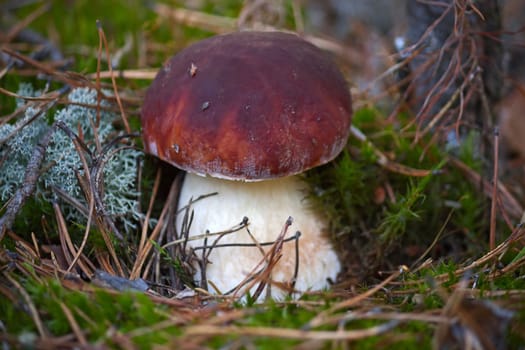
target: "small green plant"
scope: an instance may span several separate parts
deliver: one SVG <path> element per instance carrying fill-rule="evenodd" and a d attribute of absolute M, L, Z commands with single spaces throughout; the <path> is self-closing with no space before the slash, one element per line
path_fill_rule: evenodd
<path fill-rule="evenodd" d="M 393 203 L 387 211 L 383 220 L 379 225 L 377 229 L 381 242 L 390 243 L 398 239 L 405 233 L 408 223 L 412 221 L 418 221 L 422 219 L 417 208 L 419 203 L 423 201 L 425 197 L 423 192 L 430 178 L 430 175 L 424 179 L 415 183 L 411 181 L 405 194 L 398 202 Z"/>

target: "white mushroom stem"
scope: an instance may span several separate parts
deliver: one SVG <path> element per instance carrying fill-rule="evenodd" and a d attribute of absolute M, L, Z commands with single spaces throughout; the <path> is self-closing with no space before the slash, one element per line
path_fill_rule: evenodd
<path fill-rule="evenodd" d="M 195 214 L 189 232 L 190 237 L 210 233 L 224 231 L 240 223 L 244 217 L 248 217 L 248 229 L 259 243 L 272 242 L 277 239 L 289 217 L 293 217 L 293 223 L 288 229 L 285 238 L 295 235 L 297 231 L 302 232 L 299 241 L 299 269 L 295 286 L 297 291 L 320 290 L 328 287 L 328 279 L 335 280 L 341 266 L 337 256 L 326 234 L 326 225 L 321 215 L 312 211 L 305 198 L 307 185 L 297 176 L 259 182 L 244 182 L 207 178 L 187 173 L 179 198 L 179 210 L 200 196 L 216 192 L 219 194 L 196 201 L 191 207 Z M 262 262 L 263 254 L 258 247 L 217 247 L 212 250 L 206 270 L 206 277 L 223 293 L 232 290 Z M 283 244 L 282 256 L 272 271 L 271 277 L 274 282 L 292 283 L 296 266 L 296 242 L 292 240 Z M 254 243 L 246 229 L 222 236 L 217 244 L 238 243 Z M 271 289 L 273 298 L 281 299 L 288 292 L 279 289 L 274 285 Z M 200 247 L 204 244 L 203 239 L 189 241 L 191 247 Z M 179 214 L 177 222 L 177 227 L 180 233 L 183 215 Z M 211 245 L 217 236 L 208 238 L 207 244 Z M 196 251 L 199 257 L 203 251 Z M 265 246 L 265 251 L 271 248 Z M 198 272 L 196 278 L 201 277 Z"/>

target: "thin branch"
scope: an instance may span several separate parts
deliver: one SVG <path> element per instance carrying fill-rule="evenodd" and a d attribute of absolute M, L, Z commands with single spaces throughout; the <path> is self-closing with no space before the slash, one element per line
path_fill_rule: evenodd
<path fill-rule="evenodd" d="M 10 229 L 18 213 L 21 209 L 27 199 L 34 193 L 38 179 L 39 179 L 41 165 L 45 157 L 46 150 L 56 129 L 56 124 L 49 128 L 35 147 L 27 165 L 22 186 L 19 188 L 9 202 L 5 213 L 0 219 L 0 242 L 1 242 L 7 229 Z"/>

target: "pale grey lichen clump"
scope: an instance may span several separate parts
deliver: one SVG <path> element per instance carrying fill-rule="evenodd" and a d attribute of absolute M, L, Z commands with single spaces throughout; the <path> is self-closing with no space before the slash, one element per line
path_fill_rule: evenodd
<path fill-rule="evenodd" d="M 20 125 L 25 124 L 39 113 L 38 109 L 28 107 L 23 118 L 12 125 L 7 123 L 0 127 L 0 201 L 4 203 L 11 198 L 22 183 L 28 162 L 38 141 L 50 127 L 49 116 L 44 113 L 18 131 L 4 143 L 1 142 Z M 137 159 L 142 155 L 140 151 L 128 148 L 113 152 L 117 147 L 113 147 L 103 169 L 104 187 L 104 195 L 103 200 L 106 211 L 124 225 L 126 230 L 132 229 L 139 215 L 137 207 L 138 201 L 137 183 Z M 37 198 L 47 201 L 57 198 L 53 188 L 59 188 L 70 196 L 87 206 L 84 195 L 78 181 L 76 173 L 83 175 L 84 171 L 78 153 L 71 138 L 62 130 L 57 128 L 50 144 L 46 149 L 46 154 L 41 175 L 37 184 L 35 194 Z M 96 109 L 78 105 L 83 104 L 93 106 L 97 104 L 97 91 L 87 88 L 76 88 L 67 97 L 71 103 L 56 111 L 52 119 L 56 121 L 61 121 L 77 134 L 81 134 L 84 142 L 92 152 L 96 155 L 96 146 L 94 128 L 96 121 Z M 96 135 L 103 146 L 122 133 L 111 124 L 119 117 L 113 113 L 100 110 L 100 123 L 97 129 Z M 69 219 L 85 223 L 87 218 L 77 210 L 64 204 L 64 211 Z M 39 92 L 33 90 L 30 85 L 24 84 L 20 87 L 19 96 L 38 96 Z M 23 105 L 24 101 L 17 100 L 18 108 Z M 108 107 L 107 102 L 102 101 L 102 107 Z"/>

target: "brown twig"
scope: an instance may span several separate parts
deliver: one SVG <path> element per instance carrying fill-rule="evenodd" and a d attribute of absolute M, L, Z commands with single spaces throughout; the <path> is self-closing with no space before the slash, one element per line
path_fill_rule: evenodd
<path fill-rule="evenodd" d="M 108 65 L 108 68 L 111 75 L 112 85 L 113 83 L 113 89 L 118 105 L 120 109 L 122 120 L 127 134 L 131 134 L 131 129 L 124 109 L 120 98 L 116 83 L 116 80 L 114 74 L 112 74 L 113 70 L 109 49 L 105 34 L 102 27 L 100 21 L 97 21 L 97 27 L 99 35 L 99 40 L 104 43 Z M 100 67 L 98 66 L 98 72 Z M 99 82 L 99 79 L 96 80 Z"/>
<path fill-rule="evenodd" d="M 152 242 L 156 240 L 159 235 L 165 224 L 165 220 L 169 209 L 169 206 L 176 202 L 175 200 L 177 193 L 177 186 L 172 185 L 169 192 L 166 202 L 159 217 L 156 225 L 148 239 L 141 250 L 137 252 L 137 257 L 130 274 L 130 279 L 135 279 L 141 276 L 142 273 L 147 273 L 141 269 L 145 264 L 147 259 L 150 254 L 153 247 Z"/>
<path fill-rule="evenodd" d="M 53 67 L 48 64 L 45 64 L 27 56 L 17 52 L 7 47 L 3 46 L 0 50 L 12 57 L 18 59 L 27 64 L 34 67 L 39 71 L 44 73 L 57 80 L 69 86 L 74 87 L 84 87 L 86 86 L 91 88 L 96 89 L 96 86 L 89 81 L 86 77 L 80 74 L 73 72 L 62 72 L 57 70 Z"/>
<path fill-rule="evenodd" d="M 46 339 L 48 338 L 48 331 L 44 327 L 44 325 L 41 319 L 37 309 L 26 290 L 22 286 L 19 282 L 8 273 L 4 272 L 3 274 L 6 279 L 19 291 L 22 296 L 29 310 L 29 313 L 36 327 L 41 338 Z"/>
<path fill-rule="evenodd" d="M 39 170 L 44 159 L 47 147 L 51 140 L 57 126 L 53 126 L 44 134 L 36 146 L 26 168 L 23 184 L 16 192 L 7 205 L 6 211 L 0 219 L 0 243 L 5 235 L 6 230 L 11 228 L 16 216 L 25 202 L 33 193 L 40 174 Z"/>
<path fill-rule="evenodd" d="M 393 273 L 383 281 L 367 291 L 352 298 L 338 303 L 333 306 L 327 310 L 321 313 L 315 317 L 309 322 L 308 327 L 314 328 L 324 324 L 326 318 L 331 314 L 337 311 L 348 308 L 352 307 L 358 304 L 364 300 L 370 297 L 403 274 L 406 270 L 406 267 L 400 267 L 399 270 Z"/>
<path fill-rule="evenodd" d="M 377 157 L 377 164 L 382 167 L 392 172 L 415 177 L 425 177 L 436 172 L 432 170 L 417 169 L 406 166 L 402 164 L 398 163 L 392 161 L 370 141 L 364 133 L 355 126 L 353 124 L 351 127 L 351 134 L 357 139 L 361 142 L 368 144 L 372 148 L 374 152 Z"/>
<path fill-rule="evenodd" d="M 217 33 L 225 33 L 233 31 L 237 28 L 237 19 L 220 16 L 212 15 L 197 11 L 190 10 L 182 8 L 174 8 L 165 4 L 160 3 L 156 3 L 153 8 L 157 15 L 162 18 L 168 18 L 176 22 L 181 22 L 189 26 L 193 26 L 208 30 Z"/>
<path fill-rule="evenodd" d="M 188 337 L 200 335 L 209 336 L 222 336 L 231 335 L 261 337 L 269 337 L 285 339 L 308 340 L 329 340 L 333 341 L 344 340 L 356 340 L 379 335 L 391 330 L 398 325 L 398 321 L 393 320 L 377 326 L 373 326 L 369 328 L 360 330 L 313 331 L 285 328 L 257 327 L 229 326 L 198 325 L 187 327 L 184 334 Z"/>
<path fill-rule="evenodd" d="M 35 10 L 26 17 L 11 28 L 5 36 L 4 41 L 7 43 L 11 42 L 18 34 L 32 22 L 36 19 L 41 16 L 48 11 L 50 7 L 50 3 L 45 3 Z"/>
<path fill-rule="evenodd" d="M 86 347 L 88 344 L 86 337 L 85 337 L 81 328 L 70 309 L 68 308 L 64 302 L 59 302 L 59 304 L 63 312 L 67 319 L 72 330 L 79 342 L 81 346 Z"/>
<path fill-rule="evenodd" d="M 489 249 L 494 249 L 496 245 L 496 219 L 497 211 L 496 207 L 498 195 L 498 189 L 499 175 L 498 177 L 499 159 L 498 155 L 499 153 L 499 131 L 497 127 L 494 131 L 494 149 L 493 172 L 492 188 L 491 205 L 490 219 L 489 240 Z"/>
<path fill-rule="evenodd" d="M 125 70 L 107 71 L 97 71 L 96 73 L 88 74 L 87 77 L 91 79 L 98 79 L 111 78 L 115 76 L 120 79 L 126 79 L 149 80 L 153 80 L 157 74 L 158 69 L 123 69 Z"/>
<path fill-rule="evenodd" d="M 506 212 L 515 219 L 519 219 L 522 217 L 524 210 L 522 206 L 514 197 L 503 183 L 499 180 L 495 183 L 500 195 L 493 199 L 496 199 L 501 196 L 501 209 Z M 469 181 L 475 185 L 479 185 L 481 182 L 483 191 L 489 198 L 492 198 L 492 190 L 493 186 L 486 180 L 482 178 L 480 174 L 471 169 L 465 164 L 455 157 L 448 157 L 449 163 L 458 169 L 466 176 Z"/>

